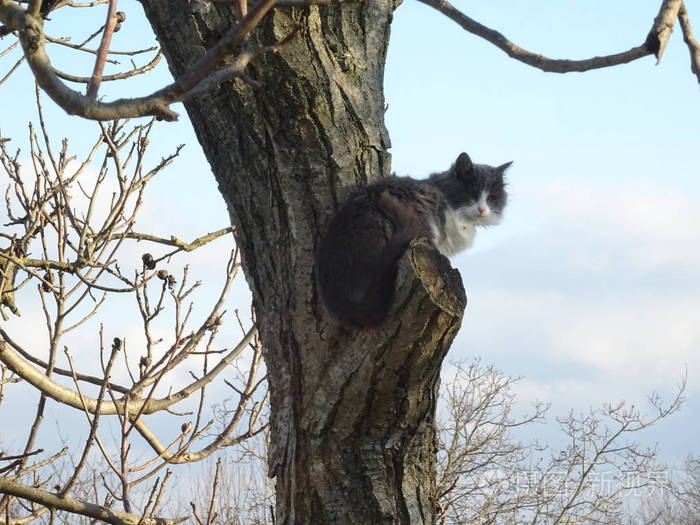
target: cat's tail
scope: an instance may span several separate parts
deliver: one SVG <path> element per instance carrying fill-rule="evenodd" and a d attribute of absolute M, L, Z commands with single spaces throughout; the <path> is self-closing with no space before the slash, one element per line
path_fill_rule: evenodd
<path fill-rule="evenodd" d="M 333 224 L 326 238 L 322 242 L 316 259 L 316 276 L 322 302 L 333 318 L 346 326 L 361 327 L 377 326 L 385 320 L 393 303 L 398 259 L 402 256 L 408 243 L 419 234 L 420 222 L 413 206 L 385 190 L 376 196 L 376 208 L 362 216 L 361 222 L 366 221 L 362 229 L 362 242 L 358 242 L 358 236 L 336 231 Z"/>
<path fill-rule="evenodd" d="M 332 318 L 346 326 L 359 328 L 377 326 L 383 322 L 391 308 L 395 276 L 395 265 L 385 265 L 383 259 L 366 246 L 367 251 L 363 253 L 353 252 L 351 248 L 344 253 L 344 260 L 331 260 L 327 257 L 317 257 L 316 268 L 316 278 L 321 301 Z"/>

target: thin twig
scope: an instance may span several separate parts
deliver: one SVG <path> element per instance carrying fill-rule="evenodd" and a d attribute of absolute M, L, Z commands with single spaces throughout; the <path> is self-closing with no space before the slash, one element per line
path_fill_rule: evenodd
<path fill-rule="evenodd" d="M 84 44 L 74 44 L 63 38 L 56 38 L 46 35 L 46 40 L 50 43 L 58 44 L 67 47 L 77 50 L 92 54 L 97 54 L 98 50 L 84 47 Z M 107 55 L 120 55 L 133 56 L 157 50 L 158 46 L 152 46 L 147 48 L 131 51 L 121 51 L 109 50 Z M 106 61 L 113 64 L 118 64 L 118 61 L 108 60 Z"/>
<path fill-rule="evenodd" d="M 151 70 L 159 63 L 163 55 L 160 51 L 148 64 L 125 72 L 101 76 L 100 82 L 120 80 L 142 74 Z M 54 68 L 54 71 L 58 77 L 71 82 L 82 83 L 90 83 L 93 77 L 85 77 L 73 75 Z"/>
<path fill-rule="evenodd" d="M 181 240 L 174 236 L 172 236 L 168 239 L 148 234 L 133 232 L 113 235 L 113 238 L 126 238 L 141 241 L 147 241 L 172 246 L 186 252 L 190 252 L 222 236 L 234 232 L 234 227 L 230 226 L 204 235 L 188 243 Z"/>
<path fill-rule="evenodd" d="M 14 72 L 21 64 L 25 59 L 24 55 L 17 60 L 17 61 L 11 68 L 6 75 L 3 76 L 0 80 L 0 85 L 4 83 Z"/>
<path fill-rule="evenodd" d="M 0 57 L 4 56 L 5 55 L 10 52 L 18 46 L 19 42 L 20 41 L 16 41 L 14 42 L 4 50 L 0 52 Z"/>

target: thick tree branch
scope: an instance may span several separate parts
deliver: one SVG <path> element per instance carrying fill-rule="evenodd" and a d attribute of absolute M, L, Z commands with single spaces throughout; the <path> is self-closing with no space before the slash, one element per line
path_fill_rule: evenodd
<path fill-rule="evenodd" d="M 108 11 L 103 34 L 98 50 L 92 75 L 87 88 L 86 96 L 91 99 L 96 99 L 99 88 L 102 81 L 102 73 L 104 69 L 106 59 L 111 41 L 116 25 L 116 8 L 117 0 L 109 0 Z"/>
<path fill-rule="evenodd" d="M 42 0 L 30 0 L 30 4 L 28 10 L 29 14 L 30 14 L 35 17 L 40 16 L 42 8 Z"/>
<path fill-rule="evenodd" d="M 690 53 L 691 63 L 691 70 L 696 76 L 700 83 L 700 45 L 693 34 L 689 18 L 685 5 L 682 3 L 678 16 L 681 28 L 683 33 L 684 41 L 688 47 Z"/>
<path fill-rule="evenodd" d="M 106 507 L 60 495 L 37 488 L 24 485 L 5 478 L 0 478 L 0 493 L 6 494 L 34 502 L 52 509 L 60 510 L 85 516 L 115 525 L 173 525 L 185 521 L 187 517 L 170 519 L 146 517 L 122 512 Z"/>
<path fill-rule="evenodd" d="M 516 45 L 499 32 L 483 25 L 464 14 L 446 0 L 418 0 L 435 9 L 454 21 L 467 31 L 488 41 L 503 51 L 511 57 L 519 61 L 547 72 L 565 73 L 570 72 L 581 72 L 624 64 L 652 54 L 656 55 L 660 59 L 669 38 L 681 4 L 681 0 L 663 0 L 658 14 L 644 43 L 623 52 L 604 56 L 599 56 L 581 60 L 553 59 L 531 52 Z"/>
<path fill-rule="evenodd" d="M 45 37 L 41 18 L 33 16 L 10 0 L 0 0 L 0 21 L 13 30 L 19 30 L 21 42 L 28 62 L 39 85 L 57 104 L 70 114 L 76 114 L 93 120 L 111 120 L 117 118 L 128 118 L 149 115 L 154 115 L 165 120 L 176 120 L 179 115 L 168 107 L 174 102 L 182 100 L 215 70 L 222 61 L 231 55 L 234 49 L 244 41 L 246 37 L 262 18 L 273 6 L 276 0 L 260 0 L 243 19 L 223 36 L 221 40 L 196 61 L 190 68 L 173 83 L 147 96 L 104 103 L 83 95 L 67 87 L 56 74 L 45 50 Z"/>
<path fill-rule="evenodd" d="M 682 4 L 682 0 L 664 0 L 655 19 L 652 27 L 647 37 L 646 44 L 653 53 L 657 59 L 657 64 L 659 63 L 672 33 L 674 24 Z"/>
<path fill-rule="evenodd" d="M 59 402 L 77 409 L 88 411 L 93 414 L 98 411 L 102 414 L 115 414 L 127 412 L 134 414 L 151 414 L 165 409 L 186 398 L 209 383 L 243 352 L 257 331 L 253 328 L 246 335 L 225 357 L 204 376 L 178 391 L 164 398 L 158 399 L 140 398 L 99 403 L 96 399 L 82 396 L 77 392 L 58 383 L 23 359 L 7 342 L 0 340 L 0 359 L 8 368 L 47 396 Z"/>

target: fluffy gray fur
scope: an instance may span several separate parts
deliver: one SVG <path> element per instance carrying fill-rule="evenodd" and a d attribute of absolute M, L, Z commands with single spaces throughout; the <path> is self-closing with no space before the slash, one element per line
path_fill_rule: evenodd
<path fill-rule="evenodd" d="M 433 174 L 425 180 L 393 176 L 385 178 L 351 194 L 332 220 L 316 254 L 315 273 L 322 302 L 333 318 L 345 325 L 361 327 L 379 325 L 386 317 L 392 304 L 396 274 L 396 263 L 412 239 L 423 237 L 430 238 L 438 250 L 447 256 L 455 255 L 472 244 L 477 226 L 487 226 L 499 223 L 507 202 L 504 175 L 511 162 L 495 167 L 473 163 L 466 153 L 461 153 L 454 164 L 447 171 Z"/>

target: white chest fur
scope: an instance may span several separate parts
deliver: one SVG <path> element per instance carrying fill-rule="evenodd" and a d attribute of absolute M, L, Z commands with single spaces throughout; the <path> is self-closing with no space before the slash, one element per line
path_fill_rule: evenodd
<path fill-rule="evenodd" d="M 466 212 L 468 207 L 454 209 L 448 206 L 445 213 L 445 220 L 444 227 L 440 228 L 437 224 L 432 224 L 433 241 L 438 250 L 446 256 L 450 257 L 468 248 L 472 245 L 475 235 L 475 223 Z"/>

